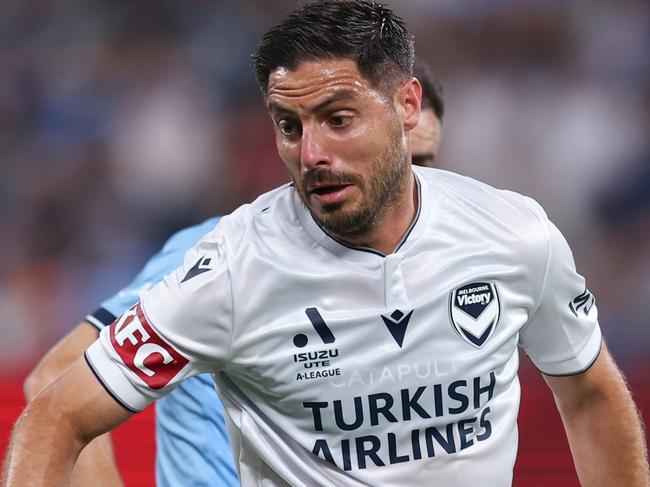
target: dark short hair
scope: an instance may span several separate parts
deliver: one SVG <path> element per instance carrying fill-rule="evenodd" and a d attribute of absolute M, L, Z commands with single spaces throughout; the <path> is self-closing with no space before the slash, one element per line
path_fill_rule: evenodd
<path fill-rule="evenodd" d="M 290 70 L 297 68 L 302 61 L 347 58 L 355 60 L 362 75 L 374 86 L 390 81 L 407 78 L 412 75 L 414 56 L 414 38 L 405 22 L 390 9 L 371 0 L 318 0 L 298 8 L 287 15 L 281 22 L 266 33 L 253 55 L 253 62 L 258 83 L 266 97 L 270 73 L 279 67 L 284 67 Z"/>
<path fill-rule="evenodd" d="M 419 80 L 423 90 L 421 103 L 422 109 L 432 108 L 438 119 L 442 122 L 445 108 L 443 96 L 443 87 L 433 74 L 429 66 L 421 59 L 416 57 L 414 65 L 414 76 Z"/>

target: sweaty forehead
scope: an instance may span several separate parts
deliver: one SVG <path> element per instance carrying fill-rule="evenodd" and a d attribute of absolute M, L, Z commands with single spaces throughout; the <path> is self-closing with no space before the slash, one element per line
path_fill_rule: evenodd
<path fill-rule="evenodd" d="M 354 60 L 345 60 L 306 61 L 299 64 L 297 68 L 290 70 L 280 66 L 269 75 L 267 102 L 271 105 L 275 103 L 303 103 L 307 104 L 311 101 L 317 102 L 322 98 L 335 94 L 344 94 L 349 98 L 363 98 L 376 92 L 361 74 Z"/>

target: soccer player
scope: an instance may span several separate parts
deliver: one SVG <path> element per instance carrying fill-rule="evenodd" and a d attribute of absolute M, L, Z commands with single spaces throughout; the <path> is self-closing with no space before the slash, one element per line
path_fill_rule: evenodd
<path fill-rule="evenodd" d="M 168 486 L 202 484 L 209 485 L 239 485 L 225 429 L 223 410 L 216 394 L 214 383 L 207 373 L 184 381 L 174 392 L 157 403 L 156 422 L 156 483 L 162 487 Z M 129 285 L 107 300 L 46 354 L 23 384 L 27 401 L 33 398 L 70 366 L 97 337 L 102 328 L 111 324 L 115 319 L 138 301 L 140 293 L 183 264 L 183 255 L 216 225 L 220 218 L 214 217 L 198 225 L 179 231 L 166 242 L 161 251 L 154 255 Z M 441 87 L 423 60 L 416 59 L 414 74 L 423 86 L 422 99 L 422 115 L 416 128 L 412 130 L 412 162 L 417 165 L 431 166 L 439 146 L 444 106 Z M 122 484 L 114 461 L 109 435 L 103 435 L 85 448 L 75 466 L 73 484 L 114 486 Z"/>
<path fill-rule="evenodd" d="M 516 452 L 519 395 L 517 346 L 522 346 L 543 373 L 556 398 L 583 485 L 646 485 L 645 443 L 636 410 L 620 374 L 602 343 L 594 300 L 576 270 L 565 240 L 534 201 L 451 173 L 411 166 L 409 137 L 420 116 L 421 84 L 412 76 L 413 40 L 405 23 L 390 10 L 370 0 L 319 1 L 297 9 L 266 34 L 255 55 L 256 74 L 275 127 L 277 148 L 294 182 L 263 195 L 226 217 L 186 255 L 184 265 L 142 294 L 141 301 L 100 333 L 100 339 L 54 383 L 31 402 L 16 426 L 7 460 L 7 485 L 54 485 L 66 482 L 77 454 L 90 439 L 117 425 L 194 374 L 213 373 L 225 410 L 237 470 L 243 485 L 510 485 Z"/>

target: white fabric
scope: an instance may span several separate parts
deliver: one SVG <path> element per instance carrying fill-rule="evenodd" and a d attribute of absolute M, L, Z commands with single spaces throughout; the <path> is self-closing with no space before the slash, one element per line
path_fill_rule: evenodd
<path fill-rule="evenodd" d="M 419 183 L 419 215 L 398 250 L 389 256 L 345 246 L 321 231 L 290 185 L 278 189 L 235 211 L 186 255 L 185 265 L 142 296 L 142 308 L 152 330 L 190 362 L 163 388 L 154 390 L 122 363 L 111 342 L 111 329 L 106 328 L 87 354 L 101 379 L 135 410 L 168 391 L 182 378 L 206 371 L 214 373 L 227 415 L 234 456 L 243 486 L 472 485 L 510 486 L 517 447 L 517 417 L 520 395 L 517 346 L 521 343 L 542 371 L 557 374 L 577 373 L 589 366 L 598 354 L 601 339 L 594 306 L 573 313 L 568 305 L 585 291 L 583 279 L 577 273 L 565 241 L 533 200 L 444 171 L 414 167 Z M 474 324 L 471 309 L 453 305 L 489 301 Z M 211 270 L 186 278 L 199 261 Z M 321 317 L 326 329 L 311 323 Z"/>

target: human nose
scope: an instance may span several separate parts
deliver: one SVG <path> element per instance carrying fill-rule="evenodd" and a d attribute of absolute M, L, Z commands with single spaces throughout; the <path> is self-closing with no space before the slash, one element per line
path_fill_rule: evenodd
<path fill-rule="evenodd" d="M 320 166 L 329 164 L 329 160 L 324 149 L 324 144 L 322 138 L 317 129 L 310 129 L 303 127 L 301 142 L 301 163 L 302 167 L 308 170 L 320 165 Z"/>

